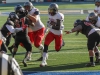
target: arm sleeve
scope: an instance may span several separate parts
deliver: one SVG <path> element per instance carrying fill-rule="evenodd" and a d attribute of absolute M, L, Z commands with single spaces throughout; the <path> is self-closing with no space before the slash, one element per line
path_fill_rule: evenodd
<path fill-rule="evenodd" d="M 23 30 L 22 28 L 14 28 L 14 27 L 10 25 L 6 25 L 7 29 L 12 33 L 16 33 Z"/>
<path fill-rule="evenodd" d="M 82 30 L 82 26 L 80 25 L 79 25 L 71 30 L 74 32 L 81 30 Z"/>
<path fill-rule="evenodd" d="M 14 75 L 23 75 L 21 70 L 17 62 L 13 57 L 12 60 L 12 67 L 11 67 L 14 73 Z"/>

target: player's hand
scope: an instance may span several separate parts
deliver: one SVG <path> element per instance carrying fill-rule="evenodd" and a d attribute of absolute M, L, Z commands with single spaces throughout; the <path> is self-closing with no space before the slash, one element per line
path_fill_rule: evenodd
<path fill-rule="evenodd" d="M 57 24 L 53 21 L 51 21 L 50 24 L 54 26 Z"/>
<path fill-rule="evenodd" d="M 63 31 L 67 34 L 70 34 L 72 32 L 70 31 Z"/>

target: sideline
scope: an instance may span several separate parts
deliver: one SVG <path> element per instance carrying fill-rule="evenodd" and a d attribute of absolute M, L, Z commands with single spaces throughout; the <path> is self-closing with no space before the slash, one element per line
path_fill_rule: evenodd
<path fill-rule="evenodd" d="M 39 71 L 35 72 L 33 72 L 29 71 L 31 72 L 23 71 L 24 75 L 100 75 L 100 71 L 74 71 L 62 72 L 54 72 L 56 71 L 52 72 L 37 72 Z"/>

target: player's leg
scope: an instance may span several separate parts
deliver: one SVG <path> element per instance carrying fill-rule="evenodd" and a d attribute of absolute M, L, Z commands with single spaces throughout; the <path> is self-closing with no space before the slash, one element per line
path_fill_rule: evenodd
<path fill-rule="evenodd" d="M 9 43 L 10 45 L 11 37 L 11 33 L 6 39 L 6 45 L 8 48 Z"/>
<path fill-rule="evenodd" d="M 55 35 L 55 49 L 57 52 L 61 49 L 63 40 L 62 37 L 62 35 Z"/>
<path fill-rule="evenodd" d="M 11 53 L 12 54 L 14 46 L 15 46 L 15 43 L 12 44 L 12 45 L 8 47 L 8 49 Z M 12 34 L 13 39 L 15 40 L 15 38 L 16 34 Z"/>
<path fill-rule="evenodd" d="M 44 45 L 43 56 L 42 63 L 39 65 L 42 67 L 47 65 L 47 62 L 46 61 L 48 57 L 48 47 L 50 43 L 54 40 L 54 34 L 50 32 L 46 35 Z"/>
<path fill-rule="evenodd" d="M 28 35 L 30 40 L 33 45 L 34 43 L 33 36 L 33 32 L 28 32 Z"/>
<path fill-rule="evenodd" d="M 42 58 L 44 47 L 42 44 L 42 41 L 44 37 L 44 32 L 45 28 L 43 28 L 35 32 L 32 33 L 36 34 L 34 36 L 34 46 L 40 50 L 41 56 L 39 59 L 36 60 L 40 61 L 42 60 Z"/>
<path fill-rule="evenodd" d="M 86 65 L 87 67 L 94 66 L 95 66 L 94 57 L 95 56 L 94 49 L 97 45 L 96 44 L 98 43 L 99 39 L 100 38 L 98 33 L 95 32 L 93 33 L 92 34 L 88 36 L 88 40 L 87 45 L 89 54 L 90 62 L 87 64 Z M 95 38 L 95 39 L 94 40 L 94 38 Z"/>
<path fill-rule="evenodd" d="M 98 47 L 97 47 L 96 45 L 94 49 L 95 55 L 96 60 L 95 63 L 99 63 L 100 61 L 100 52 Z M 98 45 L 99 41 L 98 41 L 97 45 Z"/>
<path fill-rule="evenodd" d="M 18 47 L 20 43 L 20 39 L 19 38 L 15 38 L 14 48 L 12 53 L 12 57 L 14 57 L 15 56 L 18 49 Z"/>
<path fill-rule="evenodd" d="M 23 41 L 20 42 L 22 42 L 24 47 L 26 50 L 27 51 L 25 56 L 25 60 L 31 60 L 32 51 L 32 47 L 31 43 L 29 39 L 29 37 L 25 37 Z"/>

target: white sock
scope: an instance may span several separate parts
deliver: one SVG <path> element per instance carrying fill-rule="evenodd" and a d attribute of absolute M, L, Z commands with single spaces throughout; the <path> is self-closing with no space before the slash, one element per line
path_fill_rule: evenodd
<path fill-rule="evenodd" d="M 42 62 L 46 62 L 47 53 L 45 52 L 43 52 L 43 58 Z"/>

